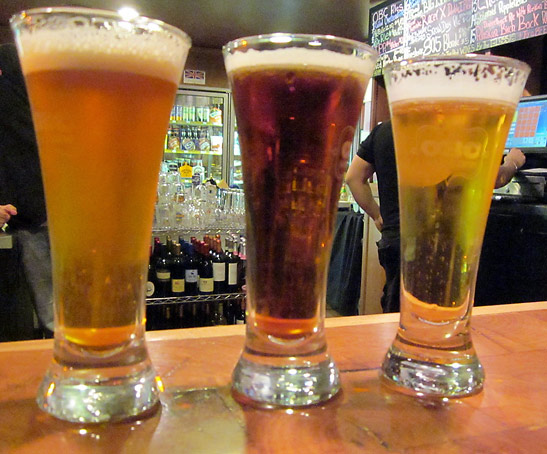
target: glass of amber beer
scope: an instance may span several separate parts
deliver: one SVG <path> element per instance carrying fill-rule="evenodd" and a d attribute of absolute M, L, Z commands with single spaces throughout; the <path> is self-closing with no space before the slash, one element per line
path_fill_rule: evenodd
<path fill-rule="evenodd" d="M 260 405 L 303 406 L 327 400 L 339 390 L 339 373 L 327 351 L 324 328 L 326 281 L 334 223 L 340 190 L 366 87 L 374 69 L 377 53 L 363 43 L 328 36 L 273 34 L 238 39 L 224 46 L 225 63 L 233 93 L 241 148 L 245 187 L 247 254 L 247 326 L 245 347 L 233 374 L 233 391 L 239 400 Z"/>
<path fill-rule="evenodd" d="M 37 400 L 41 408 L 61 419 L 82 422 L 98 422 L 118 420 L 152 411 L 157 405 L 161 384 L 150 362 L 145 343 L 145 284 L 156 187 L 169 115 L 191 41 L 182 31 L 161 22 L 141 17 L 125 20 L 116 13 L 82 8 L 47 8 L 24 11 L 11 20 L 28 90 L 38 143 L 45 189 L 52 254 L 55 313 L 54 359 L 40 387 Z"/>
<path fill-rule="evenodd" d="M 384 70 L 393 128 L 399 183 L 401 245 L 401 312 L 398 333 L 383 362 L 382 375 L 385 382 L 402 392 L 425 397 L 461 397 L 479 392 L 483 387 L 484 373 L 473 346 L 470 334 L 470 320 L 480 253 L 494 185 L 510 125 L 529 72 L 529 67 L 523 63 L 509 58 L 475 55 L 448 57 L 428 57 L 395 63 Z"/>

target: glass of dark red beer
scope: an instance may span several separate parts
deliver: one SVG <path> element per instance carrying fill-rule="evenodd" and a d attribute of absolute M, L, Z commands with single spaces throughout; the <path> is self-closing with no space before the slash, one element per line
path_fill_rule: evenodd
<path fill-rule="evenodd" d="M 233 374 L 233 390 L 237 399 L 262 405 L 301 406 L 319 403 L 335 395 L 340 387 L 338 370 L 328 354 L 324 330 L 326 280 L 339 194 L 366 87 L 374 69 L 378 53 L 363 43 L 331 36 L 273 34 L 242 38 L 228 43 L 223 50 L 226 67 L 233 93 L 241 148 L 245 191 L 247 248 L 247 326 L 245 347 Z"/>

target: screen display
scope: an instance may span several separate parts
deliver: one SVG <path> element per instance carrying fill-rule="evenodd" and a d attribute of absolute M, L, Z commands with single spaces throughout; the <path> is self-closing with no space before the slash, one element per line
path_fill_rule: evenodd
<path fill-rule="evenodd" d="M 525 152 L 542 151 L 547 153 L 547 95 L 522 98 L 518 105 L 509 133 L 505 148 L 518 148 Z"/>

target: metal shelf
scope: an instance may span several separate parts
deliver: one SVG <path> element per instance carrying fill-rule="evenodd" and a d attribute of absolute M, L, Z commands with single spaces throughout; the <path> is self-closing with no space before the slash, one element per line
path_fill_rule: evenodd
<path fill-rule="evenodd" d="M 184 304 L 208 302 L 217 302 L 230 301 L 240 299 L 245 297 L 245 293 L 228 293 L 224 294 L 202 295 L 197 295 L 178 297 L 156 298 L 146 298 L 146 305 L 155 305 L 178 304 Z"/>
<path fill-rule="evenodd" d="M 170 228 L 168 229 L 153 229 L 152 232 L 153 235 L 173 235 L 178 234 L 178 235 L 206 233 L 212 235 L 220 234 L 223 235 L 232 233 L 233 234 L 244 234 L 246 229 L 230 228 L 204 228 L 182 229 L 174 229 Z"/>

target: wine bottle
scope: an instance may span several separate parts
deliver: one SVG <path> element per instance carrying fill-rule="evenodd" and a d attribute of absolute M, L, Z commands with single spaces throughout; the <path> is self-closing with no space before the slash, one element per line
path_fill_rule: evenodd
<path fill-rule="evenodd" d="M 178 242 L 173 245 L 174 254 L 171 263 L 171 296 L 178 297 L 185 295 L 185 278 L 186 270 L 185 266 L 184 259 L 181 253 L 181 246 Z"/>
<path fill-rule="evenodd" d="M 199 290 L 199 263 L 195 255 L 194 245 L 186 243 L 186 252 L 184 260 L 185 276 L 185 294 L 189 296 L 193 295 L 197 295 Z"/>
<path fill-rule="evenodd" d="M 155 265 L 157 261 L 153 254 L 152 246 L 150 246 L 150 253 L 149 260 L 147 281 L 145 290 L 145 294 L 146 298 L 152 298 L 156 296 L 156 269 Z"/>
<path fill-rule="evenodd" d="M 161 249 L 161 254 L 156 264 L 156 272 L 157 292 L 157 296 L 162 298 L 170 296 L 171 275 L 170 272 L 171 260 L 170 255 L 167 244 L 161 244 L 160 251 Z"/>
<path fill-rule="evenodd" d="M 221 248 L 220 241 L 218 240 L 214 240 L 213 253 L 211 257 L 212 264 L 213 268 L 213 282 L 214 286 L 213 293 L 218 294 L 226 293 L 227 285 L 226 275 L 227 263 L 227 259 Z"/>
<path fill-rule="evenodd" d="M 247 258 L 246 253 L 246 241 L 244 237 L 241 237 L 240 240 L 239 251 L 238 274 L 238 289 L 243 292 L 243 287 L 246 282 L 246 262 Z"/>
<path fill-rule="evenodd" d="M 238 293 L 238 277 L 239 255 L 238 253 L 234 253 L 234 245 L 233 238 L 227 238 L 227 251 L 226 255 L 227 267 L 227 293 Z"/>
<path fill-rule="evenodd" d="M 200 242 L 200 247 L 201 259 L 199 269 L 199 294 L 212 294 L 214 290 L 214 284 L 213 267 L 212 262 L 210 257 L 209 248 L 204 242 Z"/>
<path fill-rule="evenodd" d="M 246 283 L 246 262 L 247 258 L 246 253 L 246 242 L 243 236 L 240 239 L 239 261 L 238 266 L 238 286 L 241 292 L 243 291 L 243 287 Z M 236 324 L 244 324 L 246 320 L 246 298 L 241 298 L 239 301 L 239 305 L 237 308 L 236 320 Z"/>

